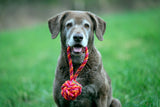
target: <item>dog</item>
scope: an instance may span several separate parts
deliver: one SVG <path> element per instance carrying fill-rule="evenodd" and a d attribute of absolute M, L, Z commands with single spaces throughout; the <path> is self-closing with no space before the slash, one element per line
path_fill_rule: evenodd
<path fill-rule="evenodd" d="M 53 39 L 57 37 L 60 32 L 61 48 L 61 52 L 58 61 L 58 63 L 55 74 L 55 78 L 53 88 L 53 95 L 55 102 L 56 103 L 58 107 L 121 107 L 121 102 L 117 99 L 112 97 L 111 81 L 104 68 L 102 64 L 102 60 L 101 55 L 94 45 L 94 32 L 98 40 L 102 41 L 106 28 L 106 24 L 104 20 L 92 13 L 87 11 L 65 11 L 55 16 L 48 20 L 49 29 Z M 61 87 L 64 82 L 70 78 L 69 75 L 69 66 L 67 56 L 67 47 L 70 46 L 71 48 L 71 56 L 73 64 L 73 68 L 75 72 L 76 71 L 82 63 L 85 56 L 84 47 L 88 46 L 89 56 L 88 61 L 76 80 L 78 82 L 82 85 L 82 93 L 75 100 L 71 101 L 66 100 L 62 97 L 61 92 Z"/>

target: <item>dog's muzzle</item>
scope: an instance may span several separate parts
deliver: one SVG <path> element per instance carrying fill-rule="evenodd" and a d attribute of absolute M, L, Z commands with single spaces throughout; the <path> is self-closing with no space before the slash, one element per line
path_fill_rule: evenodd
<path fill-rule="evenodd" d="M 83 39 L 83 35 L 80 33 L 76 33 L 76 35 L 75 33 L 73 37 L 74 43 L 73 47 L 72 45 L 71 48 L 71 53 L 75 55 L 80 55 L 85 52 L 85 48 L 83 47 L 81 43 Z"/>

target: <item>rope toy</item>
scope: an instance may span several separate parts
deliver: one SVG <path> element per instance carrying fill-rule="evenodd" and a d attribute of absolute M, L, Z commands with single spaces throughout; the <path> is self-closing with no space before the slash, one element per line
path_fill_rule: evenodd
<path fill-rule="evenodd" d="M 71 56 L 70 50 L 71 48 L 69 45 L 67 49 L 67 54 L 69 65 L 70 76 L 70 80 L 65 81 L 65 82 L 61 87 L 61 95 L 67 100 L 74 100 L 81 94 L 82 90 L 82 85 L 77 82 L 76 79 L 77 78 L 79 74 L 82 70 L 86 64 L 88 60 L 89 52 L 88 54 L 88 49 L 89 48 L 85 47 L 85 57 L 82 63 L 78 69 L 77 70 L 75 74 L 73 76 L 73 66 Z"/>

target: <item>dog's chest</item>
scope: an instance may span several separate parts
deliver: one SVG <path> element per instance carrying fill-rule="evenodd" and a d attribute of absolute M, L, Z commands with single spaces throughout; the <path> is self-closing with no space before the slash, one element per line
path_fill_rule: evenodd
<path fill-rule="evenodd" d="M 80 73 L 77 78 L 76 81 L 80 82 L 79 83 L 83 85 L 87 85 L 91 83 L 93 82 L 91 81 L 97 77 L 94 75 L 97 75 L 93 70 L 85 67 Z M 57 71 L 58 73 L 57 77 L 58 76 L 57 80 L 58 78 L 60 82 L 61 80 L 63 84 L 64 80 L 65 81 L 70 79 L 70 75 L 69 68 L 67 67 L 63 67 Z M 75 68 L 74 71 L 74 75 L 76 71 L 76 70 Z"/>

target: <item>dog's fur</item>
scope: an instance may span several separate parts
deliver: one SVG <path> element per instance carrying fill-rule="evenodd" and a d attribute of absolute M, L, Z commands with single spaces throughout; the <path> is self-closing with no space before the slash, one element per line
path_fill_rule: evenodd
<path fill-rule="evenodd" d="M 111 81 L 109 77 L 103 67 L 102 62 L 101 56 L 97 49 L 95 48 L 94 43 L 94 32 L 99 40 L 102 41 L 103 39 L 103 35 L 105 31 L 106 27 L 106 23 L 99 17 L 95 15 L 92 13 L 84 11 L 65 11 L 56 16 L 52 18 L 48 21 L 50 31 L 53 39 L 56 38 L 59 33 L 60 33 L 61 39 L 61 53 L 59 58 L 54 81 L 53 92 L 54 99 L 58 107 L 121 107 L 121 103 L 118 99 L 112 98 Z M 66 51 L 68 46 L 75 48 L 73 47 L 78 44 L 81 47 L 79 48 L 76 47 L 75 51 L 73 48 L 71 55 L 73 61 L 74 71 L 75 72 L 83 61 L 85 54 L 84 52 L 81 52 L 81 49 L 86 46 L 88 47 L 89 51 L 89 57 L 88 61 L 86 65 L 80 73 L 77 79 L 76 80 L 83 86 L 81 95 L 79 95 L 76 99 L 72 101 L 68 101 L 63 98 L 61 94 L 61 87 L 62 85 L 65 81 L 70 79 L 69 74 L 69 66 L 67 57 L 67 53 Z M 75 35 L 80 35 L 82 40 L 78 41 L 74 40 Z M 76 49 L 79 49 L 77 53 Z"/>

